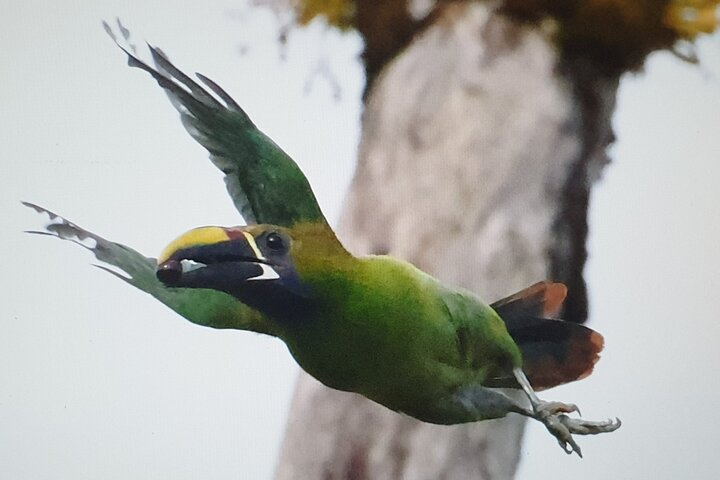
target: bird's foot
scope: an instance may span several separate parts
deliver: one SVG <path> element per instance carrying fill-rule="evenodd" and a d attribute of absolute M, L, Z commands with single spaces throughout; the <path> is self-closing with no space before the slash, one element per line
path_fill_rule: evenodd
<path fill-rule="evenodd" d="M 569 454 L 576 453 L 582 458 L 582 452 L 580 447 L 575 441 L 572 434 L 587 435 L 611 432 L 618 429 L 621 425 L 620 419 L 599 421 L 593 421 L 570 417 L 565 414 L 580 411 L 576 405 L 557 402 L 547 402 L 541 401 L 533 405 L 534 418 L 543 423 L 547 429 L 557 440 L 563 450 Z"/>
<path fill-rule="evenodd" d="M 582 453 L 579 445 L 574 441 L 572 434 L 587 435 L 611 432 L 618 429 L 621 425 L 620 419 L 600 421 L 590 421 L 579 418 L 572 418 L 567 415 L 574 412 L 581 413 L 576 405 L 557 402 L 549 402 L 539 399 L 527 378 L 520 368 L 515 368 L 513 372 L 518 382 L 528 398 L 532 406 L 532 412 L 529 410 L 518 412 L 531 417 L 543 423 L 548 430 L 558 441 L 561 447 L 568 454 L 575 452 L 582 458 Z"/>
<path fill-rule="evenodd" d="M 532 404 L 535 414 L 547 416 L 561 413 L 570 413 L 577 412 L 580 416 L 580 411 L 576 404 L 568 404 L 560 402 L 550 401 L 543 401 L 538 399 L 538 401 Z"/>

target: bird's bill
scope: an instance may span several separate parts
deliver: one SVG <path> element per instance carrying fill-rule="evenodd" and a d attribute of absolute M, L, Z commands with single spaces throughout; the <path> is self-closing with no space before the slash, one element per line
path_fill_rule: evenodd
<path fill-rule="evenodd" d="M 236 287 L 240 284 L 252 280 L 269 280 L 278 278 L 278 274 L 270 263 L 265 259 L 251 234 L 239 228 L 228 229 L 221 227 L 201 227 L 190 231 L 173 241 L 159 257 L 156 272 L 157 277 L 164 285 L 172 287 L 205 288 L 227 291 Z"/>

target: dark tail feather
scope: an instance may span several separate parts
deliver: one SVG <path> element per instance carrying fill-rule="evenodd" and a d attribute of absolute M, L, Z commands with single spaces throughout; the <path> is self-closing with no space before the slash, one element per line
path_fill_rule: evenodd
<path fill-rule="evenodd" d="M 505 321 L 509 326 L 515 319 L 524 319 L 529 317 L 546 318 L 556 318 L 559 314 L 567 294 L 567 288 L 564 284 L 544 281 L 535 284 L 515 294 L 495 302 L 491 306 Z"/>
<path fill-rule="evenodd" d="M 509 332 L 523 354 L 523 369 L 536 391 L 581 379 L 591 374 L 605 340 L 600 334 L 582 325 L 557 319 L 541 318 L 556 316 L 561 308 L 567 290 L 563 284 L 558 283 L 540 282 L 519 293 L 491 305 L 505 322 Z M 494 378 L 488 382 L 486 386 L 518 388 L 518 385 L 512 376 Z"/>

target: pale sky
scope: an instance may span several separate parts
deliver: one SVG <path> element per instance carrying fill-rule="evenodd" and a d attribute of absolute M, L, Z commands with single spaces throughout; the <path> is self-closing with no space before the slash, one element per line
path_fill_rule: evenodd
<path fill-rule="evenodd" d="M 0 25 L 2 183 L 0 203 L 5 218 L 0 233 L 4 248 L 3 312 L 0 317 L 0 473 L 11 479 L 270 479 L 273 471 L 298 368 L 280 341 L 244 332 L 215 331 L 190 324 L 148 296 L 93 267 L 91 255 L 75 245 L 20 233 L 41 226 L 44 219 L 18 204 L 21 199 L 36 202 L 101 235 L 155 256 L 176 235 L 197 225 L 241 223 L 206 152 L 187 135 L 159 87 L 142 72 L 126 67 L 124 57 L 100 28 L 100 20 L 121 17 L 139 43 L 145 40 L 161 47 L 183 70 L 203 72 L 221 84 L 274 140 L 295 158 L 308 176 L 328 217 L 336 220 L 353 167 L 358 135 L 362 70 L 358 61 L 359 38 L 317 28 L 292 35 L 283 61 L 276 41 L 277 21 L 268 14 L 240 9 L 237 0 L 194 2 L 155 0 L 130 5 L 121 1 L 43 2 L 34 0 L 5 5 Z M 606 350 L 593 375 L 582 382 L 544 392 L 545 398 L 578 403 L 588 418 L 621 417 L 625 425 L 614 434 L 580 439 L 586 459 L 567 457 L 539 423 L 528 427 L 518 479 L 709 478 L 719 467 L 716 432 L 720 424 L 716 399 L 720 393 L 717 293 L 720 289 L 720 37 L 702 43 L 700 68 L 688 65 L 665 53 L 652 56 L 644 74 L 623 79 L 615 122 L 619 142 L 611 150 L 613 160 L 593 194 L 587 275 L 591 294 L 591 326 L 605 334 Z M 326 61 L 343 89 L 338 102 L 323 77 L 308 85 L 317 64 Z"/>

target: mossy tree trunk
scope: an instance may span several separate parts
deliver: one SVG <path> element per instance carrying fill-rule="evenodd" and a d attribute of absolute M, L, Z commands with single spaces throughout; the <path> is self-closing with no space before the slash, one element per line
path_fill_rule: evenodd
<path fill-rule="evenodd" d="M 571 291 L 564 317 L 583 322 L 588 312 L 583 274 L 589 189 L 606 161 L 605 148 L 613 137 L 610 124 L 618 82 L 618 75 L 601 75 L 591 62 L 571 61 L 561 55 L 546 32 L 537 25 L 515 21 L 486 3 L 461 3 L 444 8 L 376 77 L 367 93 L 358 165 L 341 223 L 340 236 L 355 254 L 386 253 L 406 259 L 446 282 L 470 289 L 490 301 L 547 278 L 567 282 Z M 304 373 L 299 380 L 277 471 L 276 479 L 510 479 L 517 469 L 524 422 L 513 414 L 505 419 L 458 426 L 428 425 L 388 410 L 357 395 L 327 389 Z"/>

